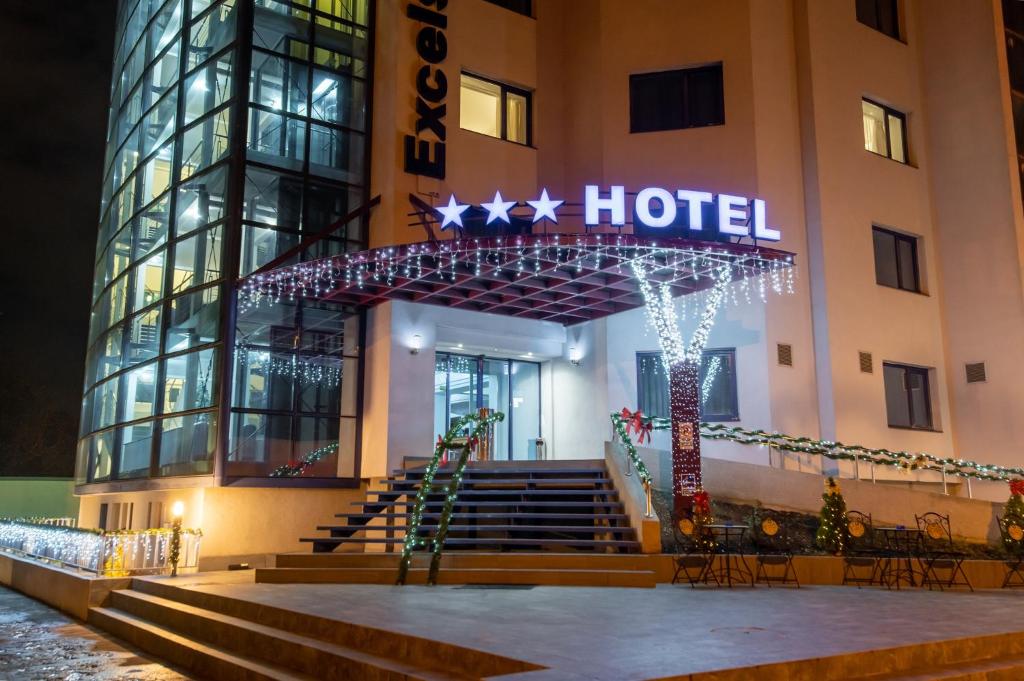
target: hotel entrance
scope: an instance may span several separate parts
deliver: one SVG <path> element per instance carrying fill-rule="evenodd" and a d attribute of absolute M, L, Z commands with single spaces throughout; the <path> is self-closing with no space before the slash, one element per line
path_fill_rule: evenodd
<path fill-rule="evenodd" d="M 484 408 L 505 413 L 507 419 L 495 425 L 495 441 L 494 458 L 501 460 L 530 460 L 536 458 L 536 441 L 541 435 L 541 395 L 540 364 L 536 362 L 509 359 L 438 352 L 435 359 L 434 390 L 434 437 L 445 434 L 452 423 L 460 417 Z"/>

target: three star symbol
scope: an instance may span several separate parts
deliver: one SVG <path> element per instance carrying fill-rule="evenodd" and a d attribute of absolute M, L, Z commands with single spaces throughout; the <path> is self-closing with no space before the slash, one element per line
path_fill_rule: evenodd
<path fill-rule="evenodd" d="M 494 198 L 491 202 L 483 202 L 479 205 L 489 212 L 485 224 L 490 224 L 497 220 L 510 224 L 511 220 L 509 211 L 517 205 L 517 201 L 505 201 L 501 195 L 500 191 L 496 191 Z M 555 200 L 551 199 L 545 187 L 539 199 L 525 202 L 534 209 L 533 224 L 545 218 L 557 223 L 556 209 L 563 204 L 565 200 Z M 450 197 L 447 206 L 435 207 L 442 217 L 440 228 L 445 231 L 451 224 L 463 227 L 462 214 L 471 206 L 467 204 L 459 204 L 453 193 Z"/>

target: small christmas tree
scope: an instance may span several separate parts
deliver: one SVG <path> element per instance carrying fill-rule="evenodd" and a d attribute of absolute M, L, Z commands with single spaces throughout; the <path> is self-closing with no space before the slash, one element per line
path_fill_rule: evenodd
<path fill-rule="evenodd" d="M 1002 526 L 1003 542 L 1007 551 L 1012 553 L 1020 549 L 1021 540 L 1011 536 L 1011 525 L 1020 523 L 1024 518 L 1024 480 L 1011 480 L 1010 485 L 1010 497 L 1004 507 Z"/>
<path fill-rule="evenodd" d="M 844 553 L 846 549 L 848 530 L 846 520 L 846 505 L 839 486 L 830 475 L 825 484 L 825 490 L 822 496 L 824 503 L 820 515 L 820 524 L 816 536 L 816 543 L 822 549 L 839 556 Z"/>
<path fill-rule="evenodd" d="M 712 514 L 709 494 L 700 488 L 695 494 L 693 500 L 693 518 L 694 528 L 693 537 L 694 547 L 699 551 L 706 553 L 712 553 L 717 549 L 713 534 L 707 527 L 714 522 Z"/>

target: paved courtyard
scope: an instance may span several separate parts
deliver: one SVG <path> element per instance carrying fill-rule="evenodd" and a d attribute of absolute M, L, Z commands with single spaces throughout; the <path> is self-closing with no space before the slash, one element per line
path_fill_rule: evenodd
<path fill-rule="evenodd" d="M 449 642 L 544 665 L 564 679 L 650 679 L 748 665 L 804 659 L 934 641 L 1024 630 L 1020 614 L 1024 599 L 1024 590 L 997 590 L 973 593 L 918 590 L 891 591 L 842 587 L 702 589 L 665 585 L 652 589 L 534 587 L 530 588 L 488 588 L 351 585 L 220 583 L 217 575 L 196 575 L 193 588 L 323 616 Z"/>
<path fill-rule="evenodd" d="M 34 600 L 0 586 L 0 680 L 29 681 L 59 679 L 65 681 L 184 681 L 190 678 L 123 646 L 102 632 L 82 624 Z"/>

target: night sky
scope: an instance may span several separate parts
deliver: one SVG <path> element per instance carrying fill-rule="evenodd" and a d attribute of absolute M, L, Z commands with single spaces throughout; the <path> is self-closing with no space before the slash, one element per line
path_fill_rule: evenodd
<path fill-rule="evenodd" d="M 1 0 L 0 9 L 0 176 L 3 242 L 0 255 L 0 475 L 73 475 L 101 184 L 116 4 L 115 0 L 62 0 L 54 3 L 35 0 Z"/>

